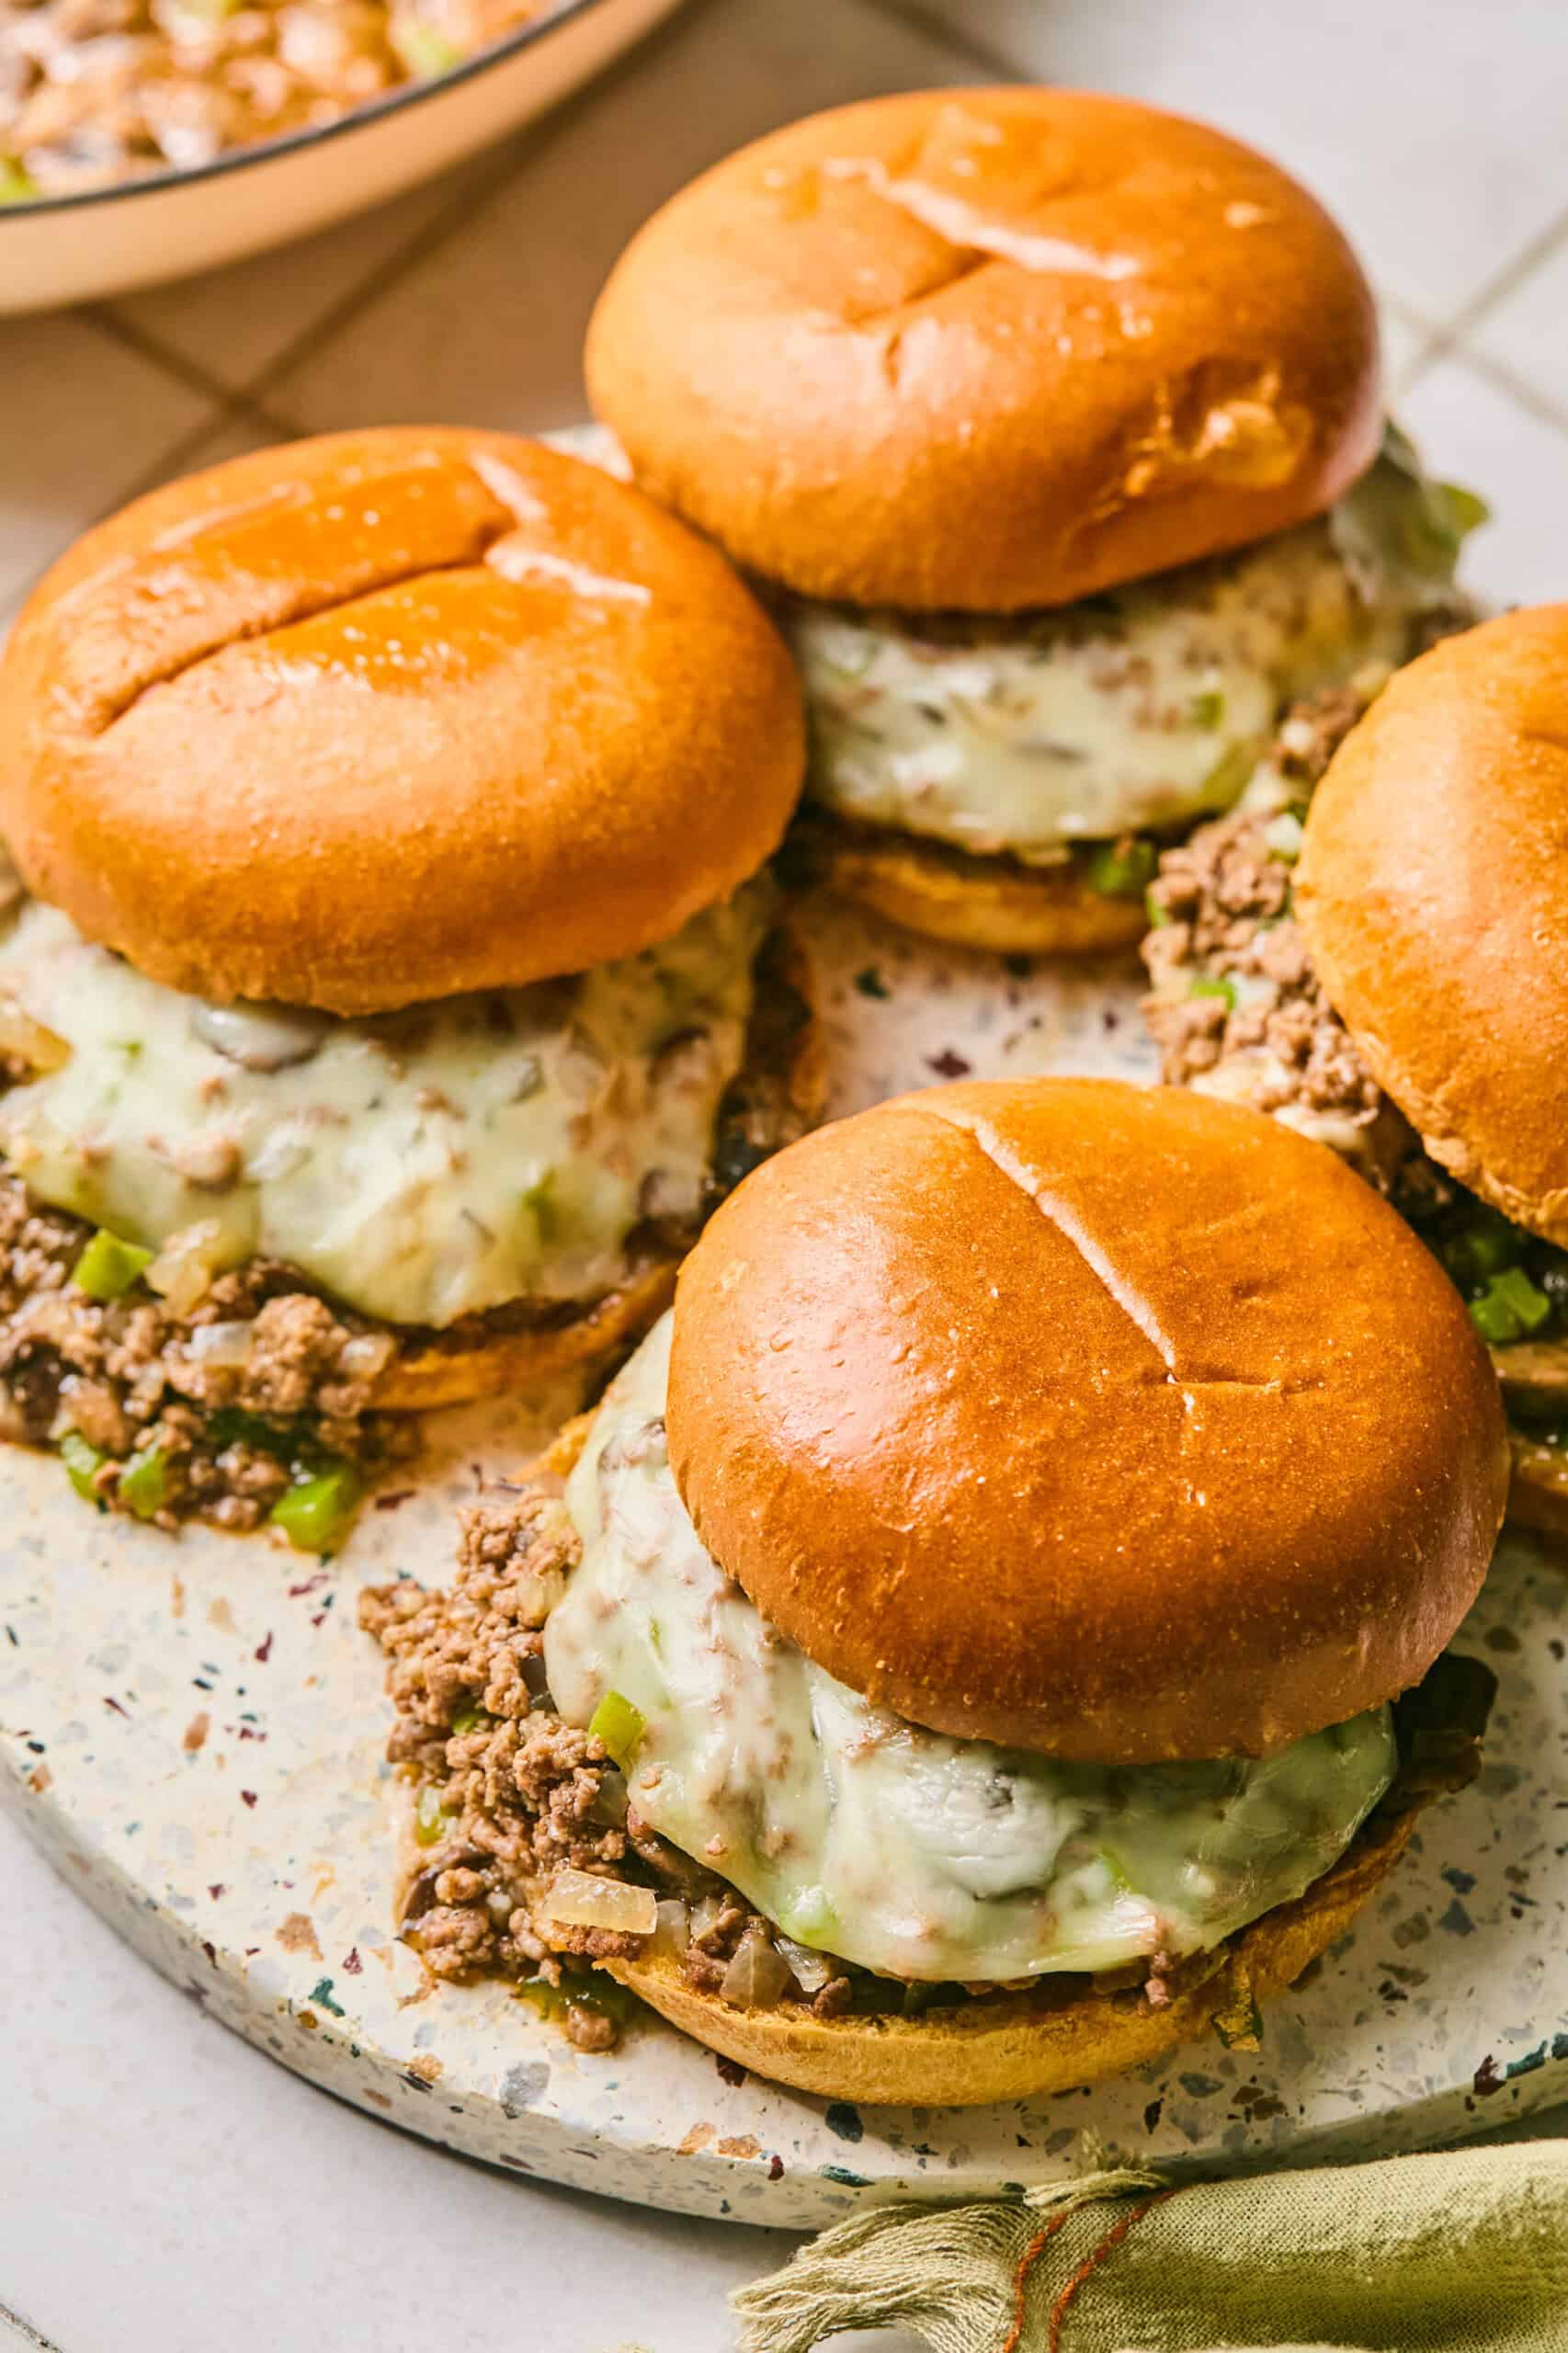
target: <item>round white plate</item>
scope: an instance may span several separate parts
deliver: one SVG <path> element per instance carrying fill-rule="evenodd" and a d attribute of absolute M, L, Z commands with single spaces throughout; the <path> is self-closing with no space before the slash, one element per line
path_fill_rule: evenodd
<path fill-rule="evenodd" d="M 201 168 L 120 183 L 76 196 L 0 209 L 0 315 L 108 298 L 147 284 L 211 268 L 312 232 L 399 193 L 513 131 L 581 86 L 670 12 L 679 0 L 559 0 L 557 8 L 449 74 L 404 86 L 334 123 L 231 152 Z"/>
<path fill-rule="evenodd" d="M 1455 2138 L 1568 2095 L 1568 1721 L 1562 1710 L 1568 1582 L 1519 1545 L 1506 1547 L 1460 1644 L 1484 1656 L 1501 1678 L 1483 1781 L 1426 1813 L 1411 1851 L 1348 1938 L 1267 2015 L 1261 2053 L 1191 2045 L 1132 2077 L 1045 2101 L 980 2110 L 862 2110 L 785 2093 L 739 2075 L 656 2021 L 633 2029 L 613 2055 L 582 2055 L 501 1984 L 435 1988 L 394 1935 L 390 1906 L 395 1784 L 381 1756 L 389 1721 L 379 1654 L 354 1624 L 358 1587 L 402 1570 L 440 1581 L 451 1563 L 454 1506 L 486 1464 L 516 1464 L 553 1416 L 494 1415 L 446 1416 L 413 1493 L 368 1514 L 343 1560 L 327 1570 L 272 1544 L 193 1529 L 178 1538 L 85 1512 L 52 1461 L 8 1449 L 0 1459 L 0 1784 L 69 1881 L 152 1961 L 224 2022 L 318 2084 L 403 2126 L 505 2166 L 645 2203 L 784 2226 L 820 2226 L 865 2199 L 991 2194 L 1118 2160 L 1210 2166 L 1375 2154 Z M 1128 968 L 1023 978 L 989 961 L 926 951 L 844 915 L 812 926 L 827 998 L 836 1110 L 938 1076 L 1056 1067 L 1149 1073 Z"/>

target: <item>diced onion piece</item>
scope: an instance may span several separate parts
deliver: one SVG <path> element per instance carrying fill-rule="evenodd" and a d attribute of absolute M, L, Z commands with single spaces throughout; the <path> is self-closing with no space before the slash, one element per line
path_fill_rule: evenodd
<path fill-rule="evenodd" d="M 536 1629 L 542 1626 L 565 1592 L 565 1574 L 558 1568 L 549 1567 L 517 1577 L 513 1588 L 514 1601 L 519 1623 L 526 1627 Z"/>
<path fill-rule="evenodd" d="M 699 1899 L 691 1915 L 691 1940 L 700 1943 L 715 1926 L 725 1907 L 723 1900 L 708 1894 Z"/>
<path fill-rule="evenodd" d="M 720 1988 L 722 2000 L 739 2008 L 765 2008 L 776 2006 L 790 1983 L 791 1972 L 784 1958 L 768 1936 L 755 1927 L 747 1930 L 727 1969 Z"/>
<path fill-rule="evenodd" d="M 688 1905 L 680 1898 L 661 1898 L 656 1904 L 656 1922 L 651 1949 L 653 1952 L 678 1959 L 687 1950 L 690 1940 L 690 1915 Z"/>
<path fill-rule="evenodd" d="M 364 1333 L 355 1335 L 346 1342 L 339 1355 L 339 1370 L 345 1377 L 358 1379 L 373 1379 L 384 1370 L 394 1353 L 394 1342 L 389 1334 Z"/>
<path fill-rule="evenodd" d="M 73 1050 L 65 1040 L 32 1017 L 8 995 L 0 993 L 0 1053 L 21 1062 L 42 1075 L 60 1069 L 71 1059 Z"/>
<path fill-rule="evenodd" d="M 813 1995 L 824 1988 L 835 1974 L 833 1965 L 824 1956 L 790 1938 L 780 1936 L 776 1938 L 777 1948 L 783 1957 L 792 1976 L 804 1993 Z"/>
<path fill-rule="evenodd" d="M 619 1769 L 609 1768 L 602 1774 L 598 1790 L 590 1809 L 595 1818 L 608 1822 L 618 1827 L 624 1826 L 629 1812 L 629 1792 L 624 1776 Z"/>
<path fill-rule="evenodd" d="M 186 1337 L 186 1351 L 193 1358 L 205 1365 L 224 1368 L 241 1369 L 248 1359 L 255 1326 L 250 1320 L 225 1320 L 194 1327 Z"/>
<path fill-rule="evenodd" d="M 657 1925 L 657 1899 L 653 1890 L 607 1879 L 574 1869 L 564 1869 L 557 1876 L 540 1908 L 541 1917 L 554 1925 L 602 1929 L 639 1936 L 652 1936 Z"/>
<path fill-rule="evenodd" d="M 168 1238 L 146 1269 L 144 1278 L 149 1287 L 162 1296 L 173 1314 L 187 1315 L 209 1290 L 222 1254 L 223 1231 L 219 1220 L 202 1220 L 180 1229 Z"/>
<path fill-rule="evenodd" d="M 1293 864 L 1299 857 L 1303 838 L 1303 830 L 1300 818 L 1288 810 L 1273 817 L 1265 827 L 1263 837 L 1267 847 L 1275 858 L 1285 863 Z"/>

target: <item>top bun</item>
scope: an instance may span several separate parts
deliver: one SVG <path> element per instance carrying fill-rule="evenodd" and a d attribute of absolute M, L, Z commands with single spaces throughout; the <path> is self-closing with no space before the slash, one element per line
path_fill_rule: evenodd
<path fill-rule="evenodd" d="M 0 828 L 29 888 L 161 983 L 212 999 L 267 998 L 349 1015 L 563 974 L 649 947 L 753 873 L 777 846 L 801 781 L 803 736 L 798 688 L 780 640 L 720 555 L 645 498 L 591 466 L 521 438 L 467 430 L 396 428 L 323 438 L 264 450 L 157 490 L 84 536 L 33 592 L 0 665 Z"/>
<path fill-rule="evenodd" d="M 776 132 L 724 161 L 665 206 L 623 255 L 597 304 L 586 347 L 589 392 L 646 486 L 712 534 L 742 563 L 803 594 L 870 605 L 1004 612 L 1064 602 L 1266 536 L 1321 511 L 1371 462 L 1381 432 L 1373 299 L 1354 255 L 1332 221 L 1301 187 L 1256 152 L 1204 126 L 1125 99 L 1017 86 L 913 93 L 846 107 Z"/>
<path fill-rule="evenodd" d="M 1442 642 L 1395 676 L 1341 748 L 1312 800 L 1293 898 L 1317 974 L 1370 1070 L 1442 1166 L 1515 1222 L 1568 1245 L 1568 603 L 1514 612 Z"/>
<path fill-rule="evenodd" d="M 1071 1079 L 955 1085 L 903 1097 L 809 1136 L 751 1175 L 708 1226 L 678 1279 L 667 1413 L 670 1461 L 701 1540 L 771 1623 L 846 1684 L 929 1728 L 1062 1756 L 1114 1763 L 1262 1753 L 1387 1699 L 1422 1677 L 1463 1617 L 1483 1577 L 1505 1507 L 1508 1448 L 1496 1384 L 1460 1299 L 1405 1222 L 1335 1154 L 1261 1115 L 1186 1092 Z"/>

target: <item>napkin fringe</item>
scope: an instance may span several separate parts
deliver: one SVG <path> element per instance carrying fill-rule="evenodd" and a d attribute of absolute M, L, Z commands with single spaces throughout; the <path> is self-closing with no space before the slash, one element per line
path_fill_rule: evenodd
<path fill-rule="evenodd" d="M 1016 2336 L 1028 2270 L 1057 2229 L 1087 2205 L 1139 2196 L 1158 2197 L 1171 2187 L 1161 2174 L 1146 2169 L 1119 2167 L 1032 2189 L 1016 2203 L 961 2208 L 890 2206 L 850 2217 L 800 2250 L 782 2271 L 734 2291 L 730 2304 L 740 2324 L 736 2353 L 808 2353 L 825 2338 L 853 2329 L 914 2328 L 937 2353 L 972 2353 L 976 2345 L 1002 2345 L 1010 2328 Z M 1042 2217 L 1043 2226 L 1018 2263 L 998 2268 L 1015 2248 L 1019 2205 Z"/>

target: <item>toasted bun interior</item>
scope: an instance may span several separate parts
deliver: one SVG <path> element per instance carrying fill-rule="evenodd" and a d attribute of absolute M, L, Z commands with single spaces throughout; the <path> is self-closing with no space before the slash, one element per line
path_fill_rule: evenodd
<path fill-rule="evenodd" d="M 1300 186 L 1260 154 L 1210 128 L 1129 100 L 1053 88 L 1009 86 L 900 94 L 817 115 L 746 146 L 676 196 L 639 233 L 613 272 L 592 319 L 586 353 L 590 395 L 645 485 L 704 529 L 744 565 L 808 595 L 872 605 L 1003 612 L 1061 603 L 1267 535 L 1324 508 L 1373 459 L 1380 431 L 1378 342 L 1372 295 L 1335 223 Z"/>
<path fill-rule="evenodd" d="M 714 1215 L 677 1287 L 667 1419 L 673 1472 L 703 1542 L 773 1624 L 837 1677 L 921 1725 L 1064 1756 L 1113 1762 L 1264 1753 L 1387 1699 L 1420 1678 L 1461 1620 L 1483 1579 L 1503 1513 L 1509 1462 L 1497 1383 L 1460 1297 L 1405 1222 L 1332 1153 L 1257 1114 L 1187 1092 L 1071 1079 L 961 1084 L 897 1099 L 806 1138 L 756 1172 Z"/>
<path fill-rule="evenodd" d="M 85 535 L 34 590 L 0 663 L 0 827 L 29 888 L 158 981 L 213 1000 L 269 999 L 355 1015 L 576 972 L 653 945 L 751 875 L 776 847 L 800 788 L 804 755 L 799 689 L 781 640 L 721 556 L 649 500 L 590 465 L 516 437 L 456 429 L 386 428 L 270 448 L 155 491 Z"/>
<path fill-rule="evenodd" d="M 1443 1167 L 1515 1222 L 1568 1245 L 1568 603 L 1515 611 L 1442 642 L 1396 676 L 1341 747 L 1312 799 L 1294 887 L 1295 905 L 1319 978 L 1372 1072 Z"/>

